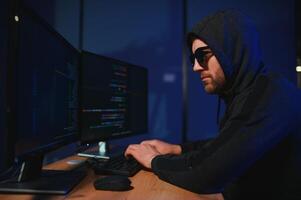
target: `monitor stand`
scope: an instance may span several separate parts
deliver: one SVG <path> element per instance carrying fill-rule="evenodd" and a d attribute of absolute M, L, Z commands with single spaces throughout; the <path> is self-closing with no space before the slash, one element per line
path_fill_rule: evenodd
<path fill-rule="evenodd" d="M 77 154 L 78 156 L 94 158 L 109 159 L 114 156 L 122 154 L 124 152 L 125 148 L 120 146 L 114 146 L 114 147 L 109 145 L 108 142 L 106 142 L 100 141 L 97 146 L 90 147 L 86 150 Z"/>
<path fill-rule="evenodd" d="M 35 155 L 26 159 L 23 163 L 18 177 L 14 180 L 8 180 L 0 183 L 0 193 L 18 193 L 41 194 L 51 194 L 64 195 L 68 193 L 71 189 L 83 179 L 86 174 L 85 170 L 71 170 L 67 171 L 59 170 L 42 170 L 43 156 L 41 155 Z"/>

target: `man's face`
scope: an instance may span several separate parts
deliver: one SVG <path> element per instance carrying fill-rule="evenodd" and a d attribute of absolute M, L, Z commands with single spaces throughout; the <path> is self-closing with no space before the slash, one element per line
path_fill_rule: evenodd
<path fill-rule="evenodd" d="M 193 71 L 199 74 L 202 82 L 204 86 L 205 91 L 210 94 L 214 94 L 221 90 L 225 84 L 225 76 L 223 71 L 217 59 L 212 53 L 210 49 L 206 49 L 202 51 L 201 53 L 199 48 L 208 46 L 207 45 L 207 44 L 203 42 L 203 41 L 199 39 L 195 39 L 192 44 L 192 53 L 195 54 L 196 52 L 196 56 L 201 55 L 203 55 L 203 62 L 199 63 L 196 58 L 194 60 Z"/>

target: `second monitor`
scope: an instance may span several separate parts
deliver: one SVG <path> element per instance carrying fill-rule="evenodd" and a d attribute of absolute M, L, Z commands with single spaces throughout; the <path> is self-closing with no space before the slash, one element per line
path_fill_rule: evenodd
<path fill-rule="evenodd" d="M 98 142 L 120 137 L 130 136 L 134 134 L 146 133 L 148 128 L 147 110 L 148 90 L 148 74 L 146 68 L 127 63 L 114 59 L 98 55 L 83 50 L 82 55 L 81 88 L 80 124 L 81 134 L 81 141 L 86 144 Z"/>

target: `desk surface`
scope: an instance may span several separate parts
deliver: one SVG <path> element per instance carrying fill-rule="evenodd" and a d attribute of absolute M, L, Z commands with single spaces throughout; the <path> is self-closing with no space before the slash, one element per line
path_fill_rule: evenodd
<path fill-rule="evenodd" d="M 185 190 L 160 180 L 157 176 L 150 172 L 142 170 L 135 175 L 136 176 L 130 178 L 132 182 L 133 189 L 129 191 L 121 192 L 116 192 L 95 190 L 93 184 L 94 180 L 101 176 L 96 176 L 92 170 L 89 170 L 87 175 L 70 193 L 65 196 L 61 195 L 54 196 L 46 195 L 20 195 L 10 194 L 8 195 L 0 194 L 0 200 L 38 200 L 42 199 L 53 200 L 71 199 L 78 200 L 122 200 L 142 200 L 140 199 L 149 200 L 208 200 L 223 200 L 222 194 L 203 195 L 199 195 Z M 73 166 L 68 165 L 66 161 L 73 159 L 85 159 L 75 156 L 73 156 L 57 162 L 56 162 L 46 166 L 45 168 L 50 169 L 71 169 Z"/>

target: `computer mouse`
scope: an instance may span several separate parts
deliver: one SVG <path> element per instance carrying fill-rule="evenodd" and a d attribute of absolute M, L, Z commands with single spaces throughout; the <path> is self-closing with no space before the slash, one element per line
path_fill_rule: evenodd
<path fill-rule="evenodd" d="M 104 177 L 98 179 L 94 181 L 94 186 L 96 190 L 101 190 L 118 191 L 125 191 L 130 190 L 134 187 L 131 186 L 131 182 L 128 177 L 124 176 L 116 175 L 112 175 Z"/>

